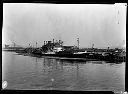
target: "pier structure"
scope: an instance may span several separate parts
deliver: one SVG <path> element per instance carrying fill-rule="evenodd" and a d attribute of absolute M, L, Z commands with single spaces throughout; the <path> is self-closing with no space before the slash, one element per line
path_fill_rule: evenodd
<path fill-rule="evenodd" d="M 73 46 L 63 46 L 63 41 L 59 40 L 58 41 L 54 41 L 54 38 L 53 41 L 44 41 L 44 45 L 41 47 L 37 47 L 37 41 L 36 44 L 36 48 L 32 47 L 31 46 L 29 43 L 29 47 L 25 48 L 21 47 L 17 47 L 15 43 L 14 47 L 10 47 L 10 45 L 5 45 L 5 49 L 3 50 L 8 51 L 14 51 L 20 53 L 26 53 L 36 55 L 46 55 L 47 53 L 47 56 L 53 56 L 64 57 L 62 56 L 69 58 L 78 58 L 82 59 L 80 58 L 99 60 L 107 60 L 105 61 L 109 60 L 124 61 L 125 63 L 126 59 L 126 52 L 125 50 L 120 48 L 121 49 L 117 48 L 113 49 L 108 47 L 105 49 L 94 48 L 94 44 L 93 43 L 92 48 L 79 48 L 79 38 L 77 38 L 78 46 L 78 48 L 76 48 Z"/>

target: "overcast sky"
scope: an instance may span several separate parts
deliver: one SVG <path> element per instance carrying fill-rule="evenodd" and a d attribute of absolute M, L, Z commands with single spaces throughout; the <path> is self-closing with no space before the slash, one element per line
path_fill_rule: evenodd
<path fill-rule="evenodd" d="M 29 43 L 35 46 L 37 41 L 39 47 L 40 46 L 43 45 L 43 41 L 48 40 L 52 40 L 53 38 L 56 40 L 60 39 L 64 41 L 64 45 L 77 45 L 77 37 L 79 37 L 80 41 L 80 47 L 92 47 L 93 42 L 94 43 L 94 47 L 115 47 L 122 46 L 126 45 L 125 40 L 126 42 L 126 8 L 125 4 L 105 5 L 98 5 L 76 4 L 78 5 L 72 4 L 73 5 L 67 4 L 69 5 L 63 4 L 30 4 L 32 3 L 26 4 L 19 3 L 19 4 L 8 3 L 10 4 L 4 3 L 3 6 L 3 18 L 2 39 L 2 44 L 10 44 L 14 42 L 20 45 L 28 46 Z"/>

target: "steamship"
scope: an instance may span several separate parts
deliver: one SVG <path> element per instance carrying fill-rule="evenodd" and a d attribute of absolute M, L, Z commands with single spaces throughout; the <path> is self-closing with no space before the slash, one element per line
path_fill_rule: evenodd
<path fill-rule="evenodd" d="M 79 47 L 79 38 L 77 39 L 78 45 L 78 46 L 63 46 L 63 41 L 59 40 L 59 41 L 56 40 L 55 42 L 53 38 L 53 42 L 51 41 L 44 41 L 44 45 L 40 48 L 36 49 L 32 51 L 32 54 L 43 56 L 58 57 L 62 59 L 72 60 L 87 61 L 103 61 L 101 60 L 105 61 L 103 60 L 108 61 L 121 61 L 121 62 L 126 60 L 126 53 L 123 51 L 119 49 L 108 49 L 110 48 L 106 49 L 100 49 L 94 48 L 94 44 L 93 43 L 92 48 L 84 49 L 80 49 Z"/>

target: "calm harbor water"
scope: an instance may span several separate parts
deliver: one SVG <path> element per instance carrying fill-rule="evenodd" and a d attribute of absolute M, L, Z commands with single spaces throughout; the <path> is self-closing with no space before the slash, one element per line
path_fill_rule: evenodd
<path fill-rule="evenodd" d="M 104 91 L 102 90 L 109 91 L 124 91 L 125 89 L 125 62 L 119 63 L 118 64 L 112 63 L 107 63 L 103 61 L 98 61 L 94 62 L 94 61 L 83 62 L 71 61 L 67 61 L 56 59 L 52 59 L 44 57 L 41 58 L 28 56 L 20 55 L 14 52 L 9 52 L 3 51 L 2 54 L 2 81 L 7 81 L 8 85 L 7 85 L 6 89 L 23 89 L 50 90 L 75 90 L 73 91 L 80 90 L 84 91 L 89 90 L 97 90 Z"/>

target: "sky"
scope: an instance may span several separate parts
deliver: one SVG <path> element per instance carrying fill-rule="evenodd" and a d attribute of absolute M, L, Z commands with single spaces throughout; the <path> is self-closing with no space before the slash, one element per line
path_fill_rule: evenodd
<path fill-rule="evenodd" d="M 3 6 L 3 18 L 2 39 L 2 45 L 7 44 L 11 44 L 14 42 L 19 45 L 23 46 L 27 46 L 30 44 L 34 46 L 36 46 L 36 42 L 37 42 L 39 47 L 43 45 L 44 41 L 48 41 L 53 39 L 57 40 L 61 39 L 60 40 L 64 41 L 64 45 L 71 45 L 69 46 L 76 45 L 77 47 L 77 38 L 79 38 L 80 43 L 80 47 L 92 47 L 92 44 L 94 44 L 94 47 L 100 47 L 98 48 L 109 47 L 125 47 L 126 45 L 126 3 L 116 4 L 110 4 L 112 5 L 106 4 L 56 4 L 52 4 L 20 3 L 4 3 Z"/>

